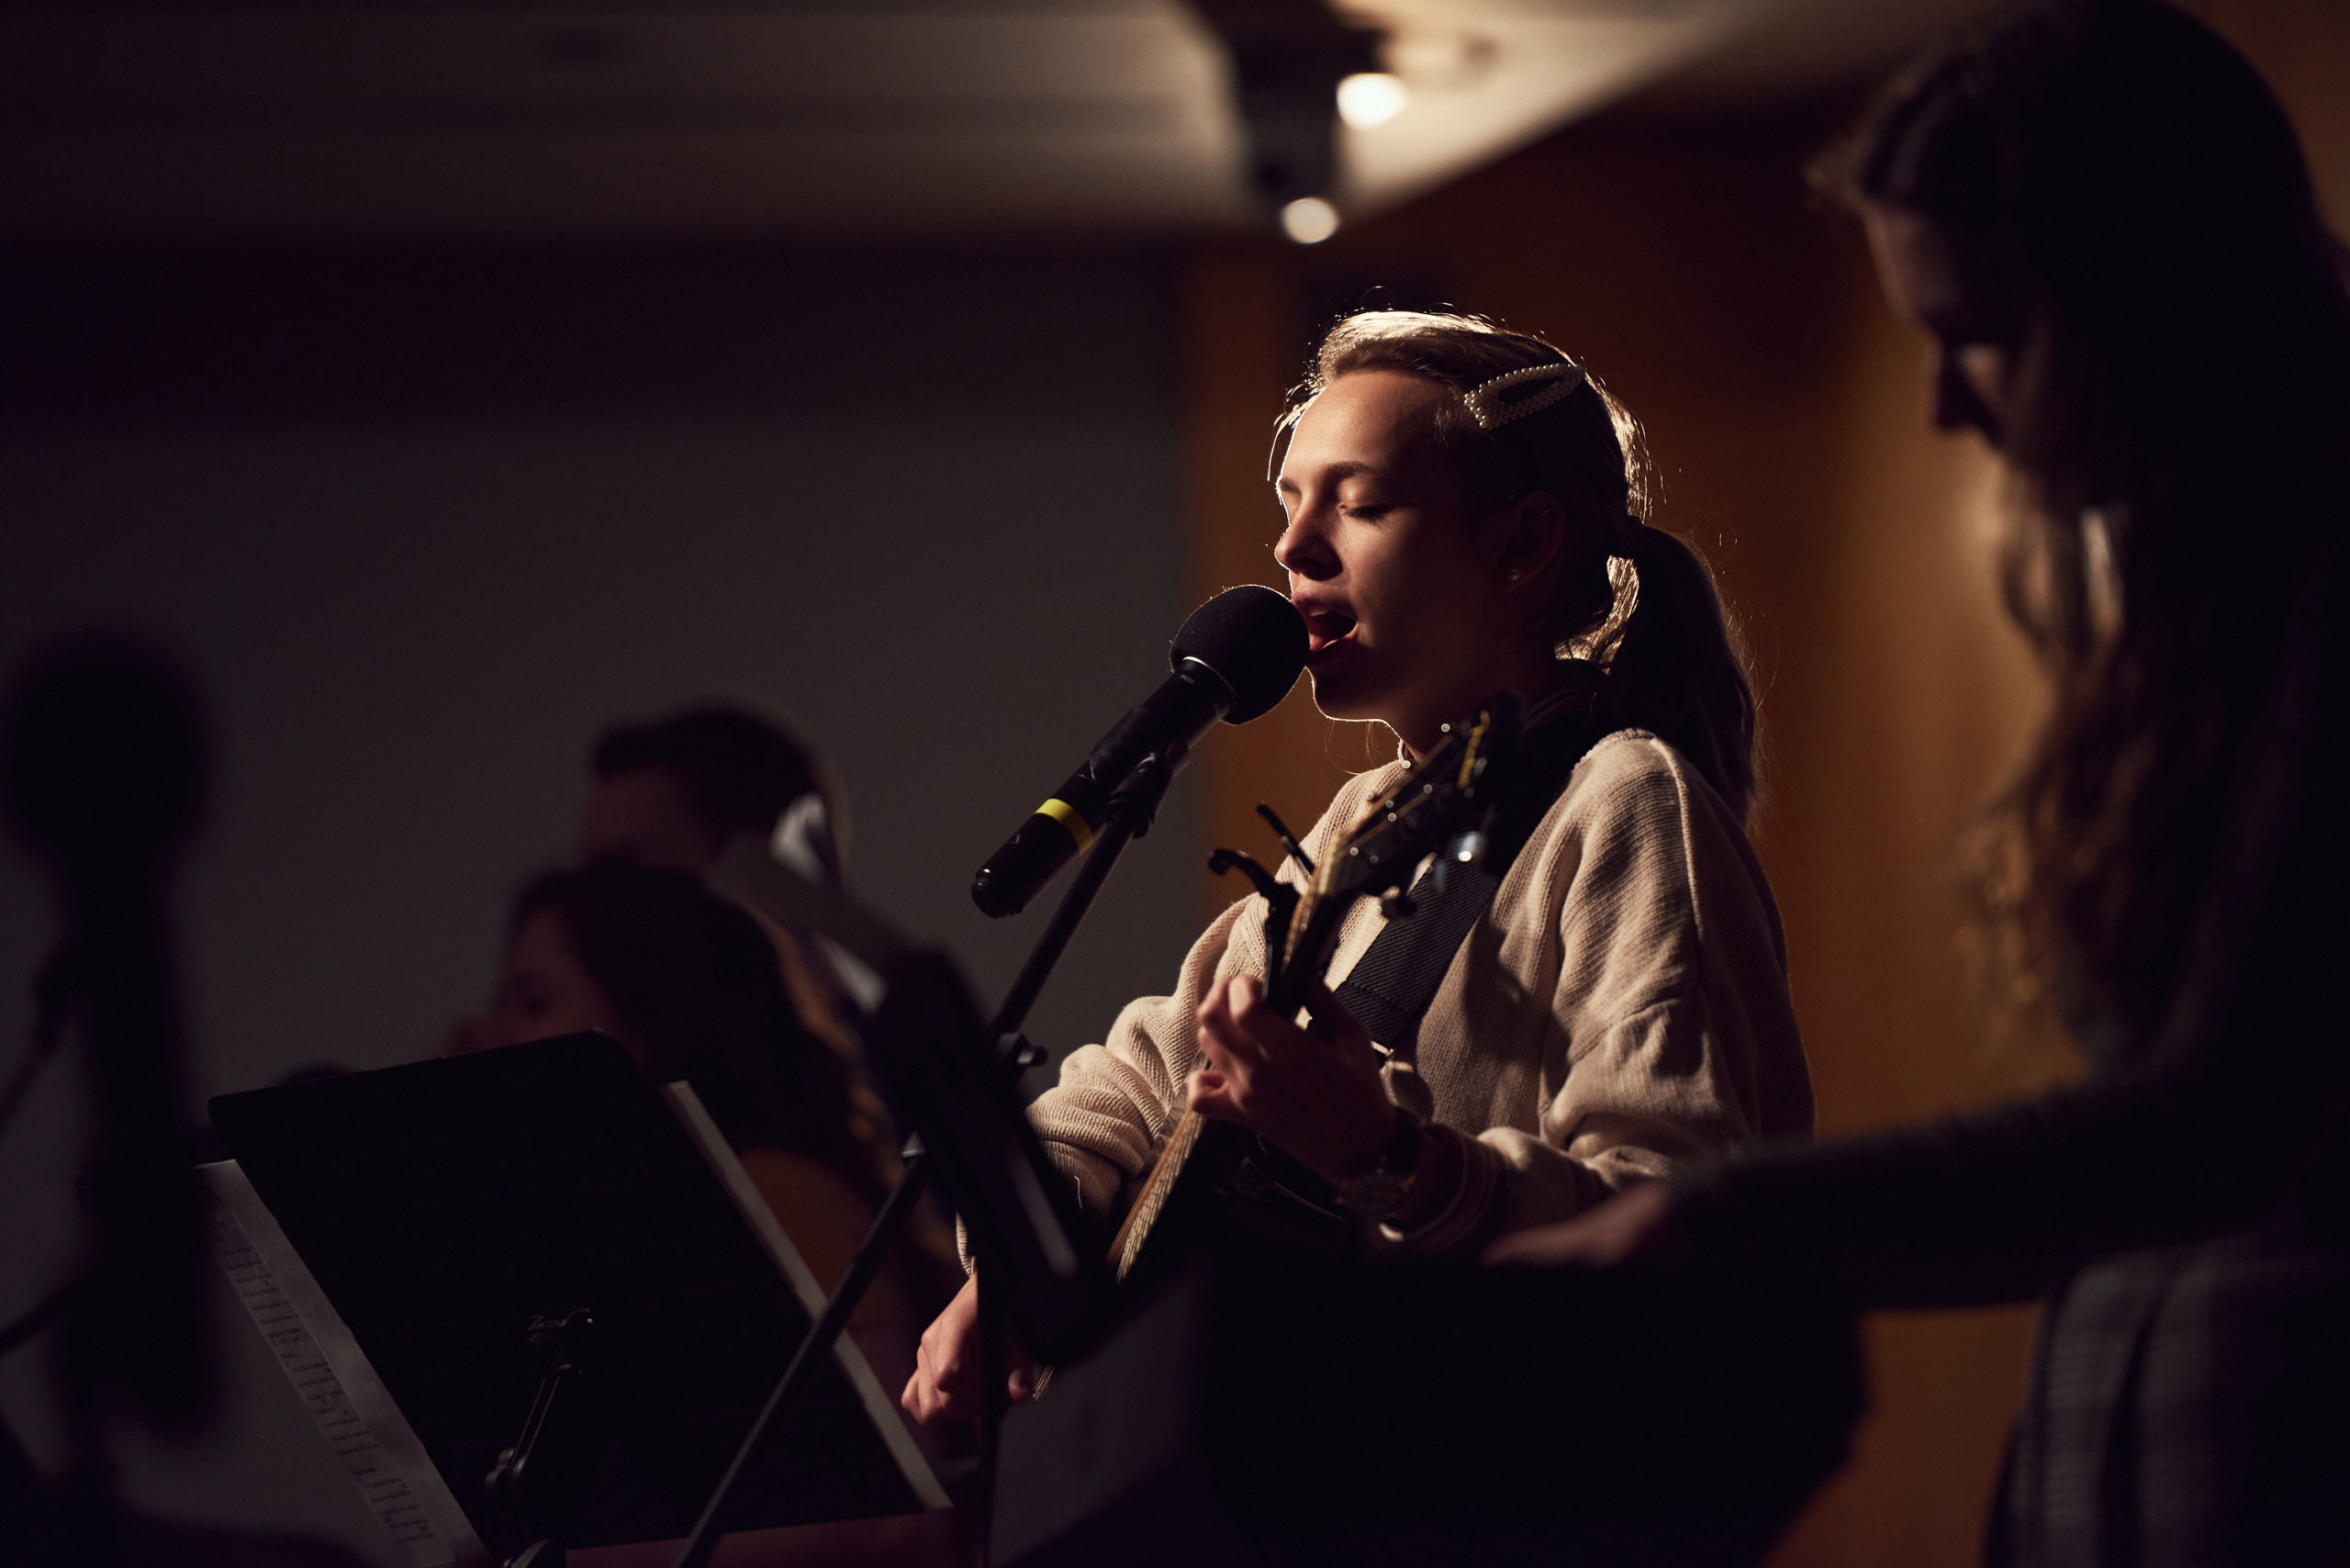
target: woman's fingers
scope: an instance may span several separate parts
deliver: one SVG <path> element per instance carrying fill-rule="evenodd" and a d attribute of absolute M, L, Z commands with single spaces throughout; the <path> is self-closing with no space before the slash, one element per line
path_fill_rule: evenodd
<path fill-rule="evenodd" d="M 1186 1104 L 1194 1112 L 1248 1126 L 1318 1169 L 1363 1141 L 1364 1127 L 1374 1144 L 1386 1136 L 1393 1115 L 1368 1035 L 1325 988 L 1315 989 L 1312 1034 L 1267 1003 L 1261 982 L 1248 976 L 1230 976 L 1215 982 L 1200 1009 L 1198 1040 L 1202 1064 L 1189 1089 Z M 1337 1152 L 1315 1163 L 1326 1143 Z"/>
<path fill-rule="evenodd" d="M 929 1424 L 967 1418 L 976 1404 L 977 1343 L 977 1281 L 969 1281 L 925 1331 L 918 1343 L 916 1369 L 901 1395 L 901 1406 L 919 1422 Z"/>
<path fill-rule="evenodd" d="M 1198 1041 L 1203 1064 L 1193 1075 L 1186 1106 L 1203 1114 L 1230 1116 L 1233 1109 L 1236 1074 L 1247 1070 L 1233 1060 L 1225 1042 L 1235 1029 L 1222 1003 L 1224 988 L 1220 983 L 1201 1011 Z"/>
<path fill-rule="evenodd" d="M 1489 1264 L 1561 1265 L 1592 1263 L 1590 1226 L 1583 1220 L 1572 1220 L 1515 1232 L 1494 1240 L 1483 1250 L 1483 1260 Z"/>
<path fill-rule="evenodd" d="M 968 1401 L 955 1390 L 950 1381 L 942 1378 L 938 1367 L 924 1361 L 918 1351 L 917 1369 L 901 1395 L 901 1407 L 921 1425 L 935 1425 L 965 1419 L 970 1414 Z"/>
<path fill-rule="evenodd" d="M 1200 1010 L 1199 1020 L 1203 1048 L 1213 1043 L 1215 1054 L 1262 1062 L 1286 1049 L 1304 1049 L 1310 1042 L 1337 1045 L 1359 1054 L 1371 1051 L 1370 1036 L 1326 987 L 1317 984 L 1310 1004 L 1313 1021 L 1311 1029 L 1301 1029 L 1293 1021 L 1267 1006 L 1262 984 L 1251 976 L 1232 976 L 1216 982 Z M 1227 1061 L 1216 1060 L 1218 1070 L 1230 1070 Z"/>
<path fill-rule="evenodd" d="M 966 1391 L 957 1385 L 968 1380 L 968 1368 L 938 1354 L 926 1339 L 917 1351 L 917 1367 L 901 1395 L 901 1406 L 918 1422 L 926 1425 L 960 1419 L 968 1414 L 969 1403 Z"/>
<path fill-rule="evenodd" d="M 928 1425 L 969 1419 L 978 1414 L 979 1346 L 979 1342 L 977 1282 L 969 1281 L 923 1335 L 917 1348 L 917 1365 L 900 1398 L 901 1406 L 919 1422 Z M 1023 1347 L 1007 1337 L 1008 1392 L 1015 1403 L 1032 1396 L 1035 1380 L 1035 1365 Z"/>
<path fill-rule="evenodd" d="M 1672 1188 L 1662 1181 L 1651 1181 L 1630 1187 L 1606 1202 L 1567 1222 L 1515 1233 L 1496 1240 L 1483 1254 L 1488 1263 L 1568 1265 L 1605 1268 L 1629 1261 L 1669 1262 L 1677 1251 L 1673 1218 Z"/>
<path fill-rule="evenodd" d="M 1293 1025 L 1275 1017 L 1263 1004 L 1261 984 L 1249 976 L 1235 976 L 1220 981 L 1200 1014 L 1203 1039 L 1211 1039 L 1225 1057 L 1253 1064 L 1265 1058 L 1270 1048 L 1278 1048 L 1281 1030 L 1295 1033 Z"/>
<path fill-rule="evenodd" d="M 1240 1120 L 1244 1113 L 1241 1101 L 1229 1076 L 1213 1069 L 1203 1069 L 1193 1076 L 1187 1099 L 1187 1108 L 1203 1115 L 1227 1120 Z"/>
<path fill-rule="evenodd" d="M 1245 1122 L 1254 1077 L 1264 1067 L 1265 1053 L 1235 1014 L 1249 1005 L 1255 983 L 1243 977 L 1228 977 L 1213 986 L 1199 1013 L 1198 1044 L 1203 1064 L 1193 1076 L 1187 1098 L 1188 1108 L 1205 1115 Z"/>
<path fill-rule="evenodd" d="M 1326 986 L 1317 982 L 1309 1004 L 1313 1024 L 1307 1033 L 1317 1039 L 1352 1050 L 1369 1053 L 1372 1044 L 1366 1029 L 1336 998 Z"/>

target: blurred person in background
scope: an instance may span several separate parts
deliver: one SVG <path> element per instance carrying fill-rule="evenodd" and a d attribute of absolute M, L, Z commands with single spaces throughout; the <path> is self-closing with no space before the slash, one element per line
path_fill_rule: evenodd
<path fill-rule="evenodd" d="M 869 1149 L 850 1126 L 845 1068 L 800 1022 L 783 985 L 767 937 L 750 916 L 685 872 L 604 861 L 535 878 L 514 900 L 501 982 L 494 1007 L 477 1027 L 475 1045 L 487 1048 L 594 1028 L 618 1039 L 655 1082 L 689 1082 L 778 1221 L 827 1291 L 840 1280 L 885 1193 Z M 903 1247 L 884 1270 L 850 1327 L 885 1385 L 911 1372 L 915 1338 L 947 1291 L 921 1249 Z"/>
<path fill-rule="evenodd" d="M 581 821 L 579 846 L 588 860 L 613 859 L 705 875 L 737 835 L 749 832 L 765 839 L 780 860 L 806 877 L 842 883 L 849 827 L 845 797 L 828 766 L 778 722 L 739 706 L 704 705 L 608 731 L 590 752 L 591 781 Z M 854 1051 L 854 1036 L 844 1019 L 837 980 L 802 936 L 771 931 L 796 1004 L 809 1027 L 844 1054 Z"/>
<path fill-rule="evenodd" d="M 828 768 L 777 722 L 741 708 L 705 706 L 610 730 L 595 745 L 580 835 L 583 865 L 544 872 L 520 890 L 510 909 L 499 982 L 489 1013 L 459 1025 L 451 1049 L 476 1051 L 593 1028 L 618 1039 L 655 1082 L 688 1081 L 778 1221 L 827 1293 L 842 1279 L 900 1168 L 885 1107 L 855 1077 L 858 1040 L 831 971 L 813 945 L 710 892 L 700 879 L 739 834 L 752 833 L 801 875 L 840 882 L 846 812 Z M 850 1320 L 847 1331 L 886 1388 L 911 1373 L 919 1331 L 959 1282 L 950 1241 L 936 1215 L 919 1213 Z M 958 1561 L 952 1522 L 942 1514 L 752 1532 L 729 1540 L 726 1561 L 808 1566 Z M 612 1568 L 651 1568 L 674 1555 L 674 1543 L 576 1554 Z M 954 1444 L 920 1434 L 933 1459 L 954 1457 Z"/>
<path fill-rule="evenodd" d="M 591 783 L 579 838 L 588 858 L 622 858 L 650 866 L 701 872 L 711 867 L 735 834 L 746 831 L 787 838 L 825 878 L 840 879 L 847 825 L 838 787 L 822 763 L 779 723 L 743 708 L 711 704 L 607 731 L 590 755 Z"/>
<path fill-rule="evenodd" d="M 1496 1258 L 1605 1265 L 1625 1260 L 1809 1268 L 1841 1282 L 1861 1305 L 1927 1307 L 2042 1299 L 2041 1339 L 1987 1533 L 1994 1563 L 2196 1565 L 2350 1562 L 2350 1070 L 2335 994 L 2350 879 L 2350 304 L 2291 125 L 2248 64 L 2201 23 L 2156 0 L 2071 0 L 2011 16 L 1899 78 L 1835 171 L 1868 226 L 1887 297 L 1931 338 L 1935 423 L 1980 435 L 2013 481 L 2006 599 L 2052 683 L 2049 719 L 1976 836 L 1977 918 L 2027 1004 L 2048 1005 L 2067 1023 L 2090 1069 L 2079 1086 L 1924 1127 L 1814 1147 L 1756 1149 L 1635 1191 L 1579 1219 L 1506 1240 Z"/>
<path fill-rule="evenodd" d="M 590 786 L 582 816 L 579 844 L 587 862 L 615 861 L 705 875 L 741 834 L 758 835 L 779 861 L 805 878 L 844 886 L 849 819 L 845 792 L 828 762 L 777 720 L 741 705 L 703 704 L 606 731 L 590 752 Z M 800 1022 L 845 1064 L 848 1126 L 884 1181 L 895 1181 L 901 1161 L 889 1110 L 857 1071 L 861 1058 L 853 1006 L 821 946 L 810 935 L 751 915 L 769 941 Z M 951 1255 L 951 1245 L 933 1204 L 912 1225 L 909 1239 L 934 1263 Z"/>

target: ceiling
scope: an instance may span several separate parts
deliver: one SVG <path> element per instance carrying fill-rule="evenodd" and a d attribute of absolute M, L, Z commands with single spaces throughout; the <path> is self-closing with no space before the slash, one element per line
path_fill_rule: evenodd
<path fill-rule="evenodd" d="M 1412 95 L 1400 115 L 1374 129 L 1338 129 L 1335 199 L 1348 213 L 1392 206 L 1637 92 L 1668 114 L 1762 106 L 1861 76 L 1984 0 L 1348 0 L 1342 24 L 1310 0 L 854 0 L 733 4 L 90 5 L 0 7 L 0 234 L 49 238 L 132 235 L 475 237 L 1198 232 L 1264 224 L 1228 44 L 1237 23 L 1361 28 Z"/>

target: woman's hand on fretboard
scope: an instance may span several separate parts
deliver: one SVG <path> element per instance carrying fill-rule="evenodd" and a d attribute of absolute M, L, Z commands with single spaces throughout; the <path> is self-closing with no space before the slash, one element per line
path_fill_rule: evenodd
<path fill-rule="evenodd" d="M 1266 1004 L 1260 982 L 1244 975 L 1218 980 L 1199 1013 L 1199 1042 L 1204 1064 L 1192 1079 L 1188 1106 L 1201 1114 L 1247 1126 L 1330 1182 L 1375 1161 L 1393 1131 L 1395 1112 L 1380 1074 L 1379 1057 L 1364 1029 L 1322 989 L 1312 1001 L 1313 1028 L 1303 1028 Z"/>

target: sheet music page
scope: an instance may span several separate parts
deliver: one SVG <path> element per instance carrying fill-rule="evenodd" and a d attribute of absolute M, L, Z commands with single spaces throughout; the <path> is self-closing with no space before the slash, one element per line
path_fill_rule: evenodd
<path fill-rule="evenodd" d="M 689 1084 L 680 1081 L 663 1086 L 674 1111 L 790 1284 L 811 1321 L 820 1316 L 826 1302 L 825 1293 Z M 925 1509 L 943 1509 L 952 1506 L 943 1486 L 900 1417 L 896 1403 L 881 1386 L 861 1350 L 845 1332 L 835 1342 L 834 1354 L 876 1429 L 879 1432 L 908 1483 Z"/>
<path fill-rule="evenodd" d="M 213 1253 L 322 1434 L 360 1489 L 371 1511 L 417 1568 L 431 1568 L 488 1554 L 359 1346 L 235 1161 L 199 1167 L 210 1194 L 206 1232 Z"/>

